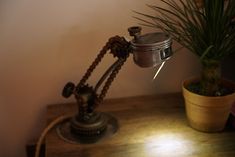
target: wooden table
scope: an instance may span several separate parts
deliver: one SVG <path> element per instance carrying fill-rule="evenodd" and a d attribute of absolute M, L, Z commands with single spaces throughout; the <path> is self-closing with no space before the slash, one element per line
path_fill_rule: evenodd
<path fill-rule="evenodd" d="M 188 126 L 184 109 L 184 103 L 181 94 L 165 94 L 167 95 L 149 96 L 143 96 L 127 98 L 115 99 L 106 100 L 98 109 L 99 111 L 110 113 L 118 119 L 120 127 L 117 133 L 110 138 L 94 144 L 81 144 L 79 145 L 67 143 L 58 136 L 55 130 L 53 130 L 46 136 L 46 157 L 235 157 L 235 131 L 227 129 L 223 132 L 210 134 L 196 131 Z M 47 112 L 49 121 L 60 115 L 67 113 L 75 113 L 77 109 L 76 104 L 61 104 L 59 105 L 49 105 Z"/>

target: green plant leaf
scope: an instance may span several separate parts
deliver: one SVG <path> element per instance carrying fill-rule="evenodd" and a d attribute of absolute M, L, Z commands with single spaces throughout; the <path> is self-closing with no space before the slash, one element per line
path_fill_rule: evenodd
<path fill-rule="evenodd" d="M 214 46 L 212 45 L 210 45 L 201 56 L 200 59 L 201 60 L 205 59 L 204 58 L 210 51 Z"/>

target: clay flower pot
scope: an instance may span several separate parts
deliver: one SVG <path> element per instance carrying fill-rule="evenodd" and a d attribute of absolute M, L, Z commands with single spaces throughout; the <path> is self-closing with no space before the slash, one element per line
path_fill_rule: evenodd
<path fill-rule="evenodd" d="M 183 87 L 183 94 L 185 101 L 186 112 L 188 120 L 189 123 L 191 127 L 197 130 L 205 132 L 215 132 L 222 131 L 224 128 L 230 114 L 232 105 L 235 101 L 235 92 L 229 95 L 212 97 L 199 95 L 191 92 L 184 87 L 187 87 L 190 83 L 195 82 L 199 80 L 195 78 L 192 78 L 185 81 L 184 80 Z M 235 84 L 230 81 L 224 80 L 223 79 L 223 84 L 225 87 L 235 89 Z"/>

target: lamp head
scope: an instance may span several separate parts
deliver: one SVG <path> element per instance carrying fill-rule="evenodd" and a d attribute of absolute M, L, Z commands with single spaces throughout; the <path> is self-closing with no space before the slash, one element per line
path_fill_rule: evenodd
<path fill-rule="evenodd" d="M 136 64 L 141 67 L 154 67 L 160 64 L 168 59 L 172 56 L 172 48 L 171 50 L 172 41 L 171 37 L 168 34 L 160 32 L 150 33 L 144 35 L 140 35 L 141 29 L 142 28 L 138 27 L 134 26 L 135 27 L 130 27 L 128 30 L 130 35 L 135 37 L 134 38 L 130 43 L 133 50 L 133 56 L 135 64 Z"/>

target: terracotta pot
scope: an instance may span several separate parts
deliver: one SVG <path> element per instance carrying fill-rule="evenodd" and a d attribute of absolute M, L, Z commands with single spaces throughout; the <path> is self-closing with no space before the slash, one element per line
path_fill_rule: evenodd
<path fill-rule="evenodd" d="M 189 123 L 191 127 L 197 130 L 205 132 L 215 132 L 222 131 L 224 128 L 230 113 L 232 104 L 235 100 L 235 92 L 234 93 L 224 96 L 220 96 L 214 97 L 204 96 L 193 93 L 187 90 L 185 87 L 187 87 L 190 83 L 199 81 L 199 79 L 193 78 L 192 78 L 185 81 L 184 80 L 183 87 L 183 94 L 185 101 L 186 112 L 188 120 Z M 227 80 L 223 80 L 223 85 L 228 88 L 231 88 L 235 90 L 235 84 L 232 82 Z"/>

